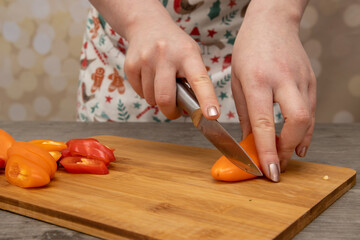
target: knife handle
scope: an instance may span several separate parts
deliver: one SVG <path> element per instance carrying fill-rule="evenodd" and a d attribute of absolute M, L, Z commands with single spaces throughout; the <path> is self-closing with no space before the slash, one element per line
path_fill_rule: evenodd
<path fill-rule="evenodd" d="M 191 116 L 196 110 L 200 109 L 200 106 L 193 92 L 188 84 L 185 79 L 177 79 L 176 83 L 177 87 L 177 93 L 176 98 L 178 106 L 182 108 L 184 110 Z"/>
<path fill-rule="evenodd" d="M 195 127 L 197 127 L 201 118 L 202 114 L 199 103 L 198 102 L 188 82 L 187 83 L 185 79 L 177 79 L 176 82 L 177 88 L 176 93 L 176 97 L 177 105 L 187 112 L 191 117 Z"/>

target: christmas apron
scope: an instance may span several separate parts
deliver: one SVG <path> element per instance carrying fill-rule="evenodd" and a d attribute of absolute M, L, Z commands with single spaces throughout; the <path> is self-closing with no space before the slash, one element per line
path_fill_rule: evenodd
<path fill-rule="evenodd" d="M 151 106 L 147 104 L 146 100 L 139 97 L 126 79 L 124 71 L 124 63 L 127 46 L 126 40 L 115 32 L 93 6 L 89 12 L 81 55 L 81 66 L 77 98 L 77 119 L 81 121 L 152 122 L 187 122 L 192 120 L 186 115 L 174 120 L 167 119 L 159 110 L 157 106 Z M 221 109 L 221 115 L 218 122 L 239 122 L 231 90 L 231 59 L 233 45 L 247 7 L 248 0 L 161 0 L 163 4 L 179 27 L 191 36 L 201 47 L 203 60 L 214 86 Z M 278 107 L 274 107 L 275 121 L 281 120 L 281 114 Z"/>

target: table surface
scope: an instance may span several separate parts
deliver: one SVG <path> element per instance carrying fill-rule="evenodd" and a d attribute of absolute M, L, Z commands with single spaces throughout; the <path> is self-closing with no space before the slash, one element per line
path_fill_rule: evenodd
<path fill-rule="evenodd" d="M 103 123 L 55 122 L 12 122 L 0 121 L 0 128 L 8 132 L 17 140 L 25 141 L 33 139 L 51 139 L 61 141 L 65 141 L 72 138 L 81 138 L 99 135 L 110 135 L 187 145 L 202 147 L 214 148 L 191 123 Z M 319 124 L 315 126 L 313 141 L 306 157 L 301 160 L 350 168 L 359 172 L 360 168 L 360 123 L 348 124 Z M 357 184 L 298 234 L 294 238 L 295 240 L 308 239 L 359 239 L 360 231 L 360 188 Z M 6 211 L 0 210 L 0 239 L 63 239 L 83 239 L 90 240 L 98 238 L 34 219 L 26 217 Z M 241 132 L 239 124 L 222 124 L 237 140 L 241 140 Z M 281 126 L 277 126 L 277 132 L 281 131 Z M 295 155 L 293 159 L 299 159 Z"/>

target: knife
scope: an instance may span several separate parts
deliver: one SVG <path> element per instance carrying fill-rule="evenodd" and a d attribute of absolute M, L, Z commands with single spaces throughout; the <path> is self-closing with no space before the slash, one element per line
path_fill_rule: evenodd
<path fill-rule="evenodd" d="M 220 124 L 217 120 L 209 120 L 205 118 L 202 114 L 199 104 L 188 82 L 184 79 L 177 79 L 176 83 L 177 87 L 177 100 L 177 105 L 187 112 L 191 117 L 194 125 L 197 129 L 201 131 L 204 136 L 224 155 L 234 164 L 238 167 L 247 172 L 257 176 L 264 176 L 260 170 L 252 160 L 249 156 L 239 144 Z"/>

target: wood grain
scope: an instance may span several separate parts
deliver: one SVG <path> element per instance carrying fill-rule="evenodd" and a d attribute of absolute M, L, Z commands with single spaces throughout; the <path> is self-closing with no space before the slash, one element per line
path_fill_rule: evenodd
<path fill-rule="evenodd" d="M 262 178 L 238 183 L 224 183 L 213 180 L 210 175 L 210 168 L 220 155 L 217 150 L 135 139 L 107 136 L 96 137 L 105 144 L 116 149 L 117 161 L 111 165 L 109 175 L 102 176 L 92 175 L 76 175 L 58 171 L 55 178 L 47 188 L 27 190 L 10 185 L 0 175 L 0 208 L 15 212 L 104 238 L 173 239 L 288 239 L 297 233 L 355 184 L 356 172 L 352 169 L 292 160 L 286 172 L 282 176 L 281 183 L 274 184 Z M 329 176 L 328 180 L 322 179 L 325 175 Z"/>

